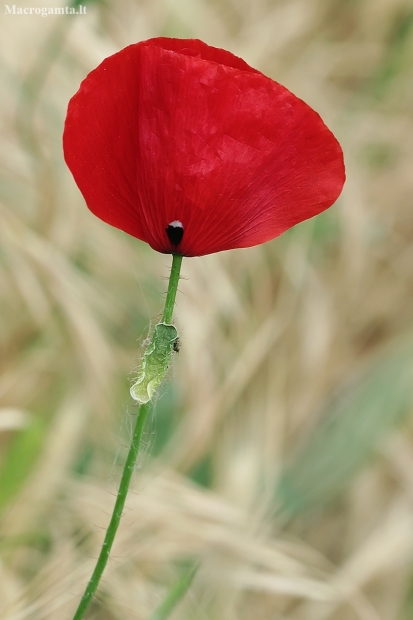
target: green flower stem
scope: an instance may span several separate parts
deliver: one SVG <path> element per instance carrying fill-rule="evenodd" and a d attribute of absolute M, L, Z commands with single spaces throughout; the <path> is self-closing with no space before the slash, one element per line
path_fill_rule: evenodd
<path fill-rule="evenodd" d="M 101 578 L 106 566 L 121 519 L 130 483 L 139 451 L 142 435 L 151 405 L 151 400 L 140 405 L 132 440 L 124 467 L 116 500 L 113 512 L 95 568 L 72 620 L 82 620 L 87 609 L 98 587 Z M 182 256 L 174 254 L 162 322 L 167 325 L 171 323 L 179 279 Z M 168 365 L 164 364 L 165 372 Z"/>
<path fill-rule="evenodd" d="M 182 260 L 182 255 L 174 254 L 172 264 L 168 288 L 162 320 L 163 323 L 167 324 L 171 324 L 173 312 L 177 291 L 180 276 L 180 272 Z"/>
<path fill-rule="evenodd" d="M 107 563 L 114 540 L 121 518 L 131 478 L 133 473 L 143 431 L 150 407 L 150 402 L 140 407 L 134 430 L 132 441 L 124 467 L 116 501 L 112 515 L 98 559 L 97 563 L 81 601 L 75 614 L 72 620 L 81 620 L 95 593 Z"/>

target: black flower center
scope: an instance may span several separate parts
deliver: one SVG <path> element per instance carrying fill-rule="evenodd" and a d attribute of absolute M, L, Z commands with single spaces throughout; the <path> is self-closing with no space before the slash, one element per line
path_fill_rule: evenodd
<path fill-rule="evenodd" d="M 184 228 L 182 223 L 178 220 L 174 220 L 173 222 L 169 223 L 165 230 L 170 241 L 172 245 L 176 248 L 181 242 L 184 234 Z"/>

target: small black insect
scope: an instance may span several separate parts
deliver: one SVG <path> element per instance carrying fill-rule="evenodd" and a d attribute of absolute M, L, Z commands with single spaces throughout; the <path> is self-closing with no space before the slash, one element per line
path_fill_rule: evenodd
<path fill-rule="evenodd" d="M 171 243 L 175 248 L 181 243 L 184 233 L 184 228 L 182 223 L 178 220 L 174 220 L 168 224 L 165 230 L 169 239 Z"/>
<path fill-rule="evenodd" d="M 179 338 L 176 338 L 173 343 L 173 351 L 177 353 L 179 353 L 180 349 L 180 342 Z"/>

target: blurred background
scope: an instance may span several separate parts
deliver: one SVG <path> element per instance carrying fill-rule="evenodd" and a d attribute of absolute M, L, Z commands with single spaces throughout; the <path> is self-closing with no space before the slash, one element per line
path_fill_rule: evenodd
<path fill-rule="evenodd" d="M 175 316 L 182 343 L 145 433 L 144 445 L 112 557 L 87 618 L 103 620 L 147 620 L 191 561 L 201 561 L 191 588 L 170 617 L 178 620 L 410 620 L 413 615 L 413 8 L 409 0 L 96 0 L 85 3 L 87 15 L 72 16 L 1 15 L 0 273 L 0 616 L 2 620 L 70 620 L 90 573 L 109 518 L 136 409 L 128 394 L 143 342 L 162 311 L 171 260 L 91 216 L 62 158 L 61 136 L 67 104 L 86 74 L 107 56 L 133 42 L 156 36 L 193 37 L 230 50 L 291 90 L 318 111 L 343 145 L 348 178 L 342 197 L 330 210 L 263 246 L 184 260 Z M 42 8 L 59 5 L 42 0 Z"/>

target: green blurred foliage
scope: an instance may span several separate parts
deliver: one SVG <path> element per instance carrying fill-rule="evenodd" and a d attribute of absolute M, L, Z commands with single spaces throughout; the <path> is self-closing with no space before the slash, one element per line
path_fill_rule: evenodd
<path fill-rule="evenodd" d="M 322 421 L 308 438 L 305 445 L 283 474 L 276 493 L 276 500 L 280 502 L 282 509 L 290 518 L 309 511 L 319 511 L 340 494 L 351 481 L 354 476 L 374 454 L 386 433 L 395 425 L 400 423 L 413 404 L 413 346 L 409 338 L 407 344 L 405 342 L 380 360 L 374 360 L 370 367 L 343 389 L 326 409 L 322 417 Z"/>
<path fill-rule="evenodd" d="M 8 447 L 0 471 L 0 514 L 4 509 L 8 503 L 12 501 L 34 469 L 45 443 L 48 427 L 48 421 L 40 417 L 33 417 L 27 427 L 22 430 L 17 432 L 13 440 Z"/>

